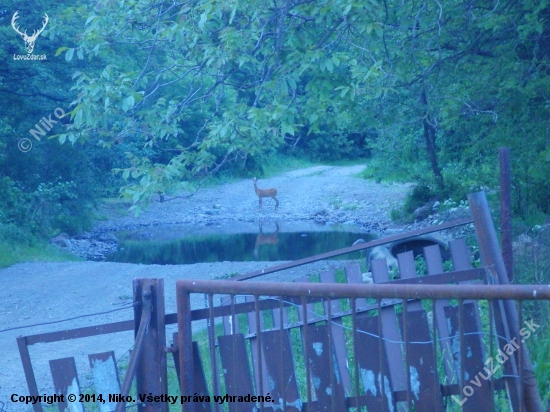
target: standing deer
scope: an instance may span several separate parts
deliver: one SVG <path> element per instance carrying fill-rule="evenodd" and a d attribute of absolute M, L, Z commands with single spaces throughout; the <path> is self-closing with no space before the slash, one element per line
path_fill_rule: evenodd
<path fill-rule="evenodd" d="M 257 179 L 255 176 L 253 180 L 254 186 L 254 188 L 256 193 L 259 198 L 259 208 L 261 211 L 262 207 L 262 199 L 265 197 L 270 197 L 275 200 L 276 204 L 275 207 L 275 211 L 279 210 L 278 209 L 279 202 L 276 197 L 277 193 L 277 189 L 272 188 L 268 189 L 259 189 L 257 186 Z"/>
<path fill-rule="evenodd" d="M 32 53 L 34 48 L 35 42 L 39 36 L 45 28 L 49 20 L 49 18 L 47 14 L 44 15 L 44 19 L 43 23 L 42 28 L 38 30 L 34 30 L 32 35 L 27 35 L 26 30 L 22 33 L 16 25 L 16 21 L 18 18 L 18 11 L 16 11 L 12 18 L 11 24 L 13 28 L 23 39 L 25 43 L 25 47 L 28 54 Z"/>

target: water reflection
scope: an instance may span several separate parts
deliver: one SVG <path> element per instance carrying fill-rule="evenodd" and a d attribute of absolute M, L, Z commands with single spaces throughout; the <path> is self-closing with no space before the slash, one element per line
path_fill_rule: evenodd
<path fill-rule="evenodd" d="M 302 226 L 282 227 L 279 222 L 260 222 L 255 231 L 252 222 L 247 226 L 218 228 L 220 233 L 215 232 L 216 228 L 156 228 L 146 229 L 147 236 L 143 236 L 144 230 L 119 232 L 116 235 L 119 240 L 120 250 L 108 257 L 108 261 L 148 264 L 189 264 L 205 262 L 236 261 L 266 261 L 295 260 L 341 248 L 351 246 L 359 237 L 369 241 L 375 237 L 351 228 L 329 228 L 321 228 L 309 227 L 309 230 L 298 231 Z M 341 259 L 352 259 L 359 258 L 359 252 L 354 255 L 345 255 Z M 245 229 L 244 233 L 226 233 Z M 288 222 L 284 225 L 289 226 Z"/>
<path fill-rule="evenodd" d="M 257 259 L 259 256 L 259 247 L 262 245 L 273 245 L 278 244 L 279 240 L 278 238 L 279 230 L 279 226 L 278 222 L 275 222 L 276 230 L 275 232 L 268 234 L 264 234 L 262 230 L 263 224 L 260 220 L 259 227 L 259 233 L 256 238 L 254 249 L 254 255 Z"/>

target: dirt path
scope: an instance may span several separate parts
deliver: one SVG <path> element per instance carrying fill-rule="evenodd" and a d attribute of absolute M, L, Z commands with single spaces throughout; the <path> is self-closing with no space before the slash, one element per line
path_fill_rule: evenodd
<path fill-rule="evenodd" d="M 174 266 L 142 265 L 100 262 L 63 262 L 59 263 L 27 263 L 0 270 L 0 349 L 0 408 L 8 412 L 32 409 L 9 401 L 12 394 L 28 394 L 15 338 L 19 336 L 131 319 L 133 310 L 127 309 L 98 316 L 81 318 L 57 324 L 31 327 L 1 332 L 5 329 L 53 321 L 120 308 L 132 300 L 132 279 L 151 277 L 164 278 L 166 295 L 167 312 L 175 311 L 175 283 L 177 279 L 187 278 L 208 279 L 228 273 L 243 273 L 272 266 L 277 262 L 229 262 Z M 353 177 L 363 170 L 363 166 L 330 167 L 319 166 L 285 173 L 259 182 L 261 188 L 276 187 L 279 192 L 280 210 L 275 214 L 270 199 L 266 200 L 264 212 L 259 212 L 251 180 L 243 180 L 218 187 L 206 188 L 190 198 L 154 204 L 138 218 L 125 216 L 98 223 L 96 229 L 104 231 L 151 225 L 191 224 L 210 225 L 221 222 L 240 221 L 254 221 L 265 218 L 276 218 L 281 221 L 291 221 L 317 219 L 321 216 L 328 222 L 351 222 L 358 225 L 371 225 L 374 229 L 391 227 L 390 210 L 404 199 L 408 186 L 380 184 Z M 109 335 L 109 340 L 80 339 L 62 343 L 36 345 L 31 347 L 31 356 L 36 372 L 39 390 L 48 394 L 53 393 L 49 377 L 48 360 L 71 356 L 76 357 L 78 370 L 87 373 L 87 354 L 114 349 L 118 357 L 132 346 L 132 333 Z M 274 275 L 270 279 L 292 279 L 322 270 L 339 263 L 318 262 L 302 269 Z"/>
<path fill-rule="evenodd" d="M 381 229 L 391 225 L 390 212 L 393 207 L 401 204 L 409 186 L 405 184 L 381 184 L 355 177 L 366 166 L 357 165 L 353 166 L 318 166 L 287 172 L 272 178 L 258 181 L 258 188 L 277 188 L 280 204 L 278 212 L 274 212 L 274 201 L 268 198 L 263 200 L 264 206 L 262 211 L 258 212 L 258 199 L 254 192 L 252 179 L 246 179 L 216 187 L 204 188 L 188 199 L 176 199 L 162 203 L 155 202 L 138 217 L 125 216 L 98 223 L 96 229 L 105 231 L 151 225 L 190 224 L 212 224 L 231 221 L 255 221 L 262 218 L 275 218 L 281 221 L 289 221 L 313 219 L 322 212 L 323 219 L 337 223 L 351 220 L 359 224 L 369 225 Z"/>

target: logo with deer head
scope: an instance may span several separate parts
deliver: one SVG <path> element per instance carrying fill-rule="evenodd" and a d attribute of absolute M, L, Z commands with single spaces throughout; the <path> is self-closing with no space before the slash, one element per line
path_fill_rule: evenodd
<path fill-rule="evenodd" d="M 22 33 L 16 25 L 16 21 L 18 17 L 18 11 L 16 11 L 12 18 L 11 24 L 13 28 L 23 39 L 25 43 L 25 47 L 28 54 L 32 54 L 35 44 L 35 42 L 40 34 L 42 33 L 46 26 L 49 20 L 48 14 L 45 14 L 42 26 L 40 30 L 34 30 L 33 34 L 28 36 L 26 30 Z"/>

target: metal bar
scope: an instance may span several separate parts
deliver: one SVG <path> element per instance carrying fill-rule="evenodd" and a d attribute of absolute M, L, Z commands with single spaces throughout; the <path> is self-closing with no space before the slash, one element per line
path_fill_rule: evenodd
<path fill-rule="evenodd" d="M 342 283 L 334 284 L 312 283 L 266 282 L 235 282 L 208 280 L 178 280 L 177 287 L 193 293 L 217 293 L 221 290 L 225 293 L 243 294 L 274 295 L 305 297 L 356 298 L 433 299 L 473 299 L 477 300 L 492 299 L 550 300 L 550 285 L 457 285 L 375 284 L 346 284 Z"/>
<path fill-rule="evenodd" d="M 491 299 L 487 301 L 488 306 L 489 322 L 489 355 L 493 360 L 494 348 L 494 324 L 495 320 L 493 311 L 494 303 Z M 491 410 L 495 411 L 495 379 L 491 377 L 489 380 L 490 385 L 491 397 L 491 406 L 492 406 Z"/>
<path fill-rule="evenodd" d="M 215 325 L 215 321 L 213 313 L 213 295 L 211 292 L 208 296 L 209 317 L 208 319 L 209 323 L 208 326 L 209 346 L 211 363 L 213 384 L 213 394 L 221 396 L 220 390 L 220 386 L 218 376 L 218 371 L 215 344 L 216 346 Z M 221 411 L 221 405 L 217 402 L 216 407 L 216 411 Z"/>
<path fill-rule="evenodd" d="M 331 393 L 335 395 L 336 391 L 334 369 L 334 365 L 333 361 L 336 355 L 333 346 L 332 321 L 331 300 L 327 298 L 325 301 L 325 305 L 327 312 L 327 321 L 326 325 L 328 341 L 329 367 L 329 373 Z M 331 408 L 332 412 L 338 412 L 338 409 L 335 409 L 336 396 L 331 396 Z M 339 374 L 338 370 L 335 372 Z M 341 407 L 342 405 L 337 406 Z"/>
<path fill-rule="evenodd" d="M 132 382 L 135 375 L 137 366 L 142 350 L 142 345 L 146 330 L 151 318 L 151 294 L 150 285 L 147 285 L 142 292 L 141 301 L 142 310 L 140 324 L 136 335 L 134 349 L 132 352 L 121 391 L 121 394 L 124 399 L 128 396 L 130 391 Z M 115 412 L 123 412 L 125 409 L 125 401 L 118 402 L 116 407 Z"/>
<path fill-rule="evenodd" d="M 61 331 L 43 333 L 26 336 L 27 345 L 29 346 L 38 343 L 47 343 L 94 336 L 99 335 L 133 330 L 135 326 L 134 320 L 126 320 L 128 321 L 123 321 L 106 324 L 85 327 Z"/>
<path fill-rule="evenodd" d="M 237 276 L 229 279 L 231 281 L 240 281 L 260 276 L 318 261 L 327 259 L 345 254 L 367 249 L 377 246 L 418 236 L 472 223 L 471 217 L 449 222 L 444 224 L 416 230 L 402 234 L 394 235 L 349 247 L 340 249 L 287 263 Z"/>
<path fill-rule="evenodd" d="M 512 282 L 513 278 L 513 259 L 512 236 L 512 226 L 511 222 L 512 218 L 511 205 L 511 179 L 510 156 L 510 148 L 502 147 L 499 148 L 500 178 L 500 215 L 501 237 L 501 251 L 509 281 Z"/>
<path fill-rule="evenodd" d="M 458 303 L 459 336 L 460 358 L 459 383 L 460 395 L 462 399 L 465 395 L 464 391 L 465 373 L 465 353 L 466 355 L 464 336 L 464 318 L 463 301 L 461 298 Z M 461 405 L 461 410 L 464 411 L 465 409 L 463 402 Z"/>
<path fill-rule="evenodd" d="M 440 383 L 439 375 L 437 369 L 438 361 L 437 338 L 437 332 L 436 309 L 436 301 L 432 299 L 431 303 L 432 313 L 432 334 L 433 356 L 433 362 L 435 366 L 434 371 L 435 376 L 433 394 L 434 392 L 434 405 L 437 405 L 439 400 L 440 392 L 439 381 Z"/>
<path fill-rule="evenodd" d="M 27 342 L 28 337 L 19 337 L 16 339 L 27 383 L 29 390 L 29 394 L 32 396 L 39 396 L 35 375 L 33 369 Z M 41 403 L 37 402 L 33 404 L 33 408 L 34 412 L 41 412 L 43 411 Z"/>
<path fill-rule="evenodd" d="M 402 306 L 402 325 L 403 345 L 405 364 L 406 385 L 405 386 L 407 397 L 407 412 L 413 412 L 412 405 L 411 391 L 412 389 L 411 381 L 410 358 L 410 350 L 408 346 L 408 337 L 409 333 L 407 325 L 407 314 L 408 310 L 407 305 L 407 301 L 403 299 Z"/>
<path fill-rule="evenodd" d="M 308 363 L 309 356 L 308 325 L 307 319 L 308 315 L 306 301 L 304 297 L 302 297 L 302 314 L 304 321 L 302 332 L 303 343 L 304 351 L 304 359 L 306 374 L 307 396 L 308 408 L 308 412 L 313 412 L 311 405 L 312 401 L 311 382 L 311 375 L 310 366 Z"/>
<path fill-rule="evenodd" d="M 352 337 L 353 347 L 354 369 L 354 378 L 355 396 L 358 400 L 360 395 L 359 386 L 359 368 L 357 344 L 357 317 L 356 310 L 357 310 L 355 298 L 351 298 L 350 301 L 351 306 L 352 322 Z M 382 336 L 381 329 L 380 331 L 380 339 Z M 378 315 L 380 318 L 380 313 Z"/>
<path fill-rule="evenodd" d="M 386 361 L 383 350 L 384 346 L 382 342 L 382 322 L 381 309 L 382 311 L 381 299 L 377 299 L 378 312 L 377 316 L 378 332 L 378 336 L 379 342 L 378 346 L 380 369 L 380 373 L 379 390 L 381 399 L 381 403 L 382 411 L 386 411 L 385 383 L 385 379 L 386 375 L 385 365 Z M 388 399 L 388 409 L 392 401 Z"/>
<path fill-rule="evenodd" d="M 524 393 L 524 370 L 522 366 L 523 356 L 522 346 L 519 346 L 518 357 L 518 362 L 520 393 Z M 518 300 L 518 314 L 519 324 L 518 328 L 520 331 L 522 326 L 523 312 L 523 302 Z M 523 412 L 525 411 L 523 402 L 520 402 L 519 408 L 519 412 Z"/>
<path fill-rule="evenodd" d="M 498 276 L 499 283 L 502 285 L 508 285 L 509 281 L 502 256 L 499 252 L 499 246 L 486 197 L 484 192 L 479 192 L 468 195 L 470 207 L 475 224 L 475 228 L 480 252 L 484 265 L 489 266 L 494 266 Z M 524 388 L 526 392 L 519 394 L 520 401 L 524 401 L 527 412 L 543 412 L 543 407 L 535 377 L 530 357 L 525 343 L 521 343 L 523 351 L 523 364 L 518 366 L 518 368 L 525 368 L 527 377 Z M 511 337 L 519 338 L 518 319 L 517 309 L 514 302 L 510 300 L 504 300 L 505 311 L 509 322 L 510 333 Z M 508 299 L 528 299 L 530 298 L 519 296 L 513 296 Z M 501 297 L 502 300 L 508 297 Z M 550 289 L 548 285 L 546 289 Z"/>
<path fill-rule="evenodd" d="M 258 367 L 259 371 L 259 387 L 257 390 L 258 392 L 263 391 L 264 386 L 263 379 L 263 364 L 262 360 L 264 355 L 262 354 L 261 341 L 261 322 L 260 317 L 259 296 L 255 294 L 254 298 L 256 319 L 257 333 L 257 351 L 259 359 Z M 264 411 L 264 405 L 263 398 L 261 398 L 260 405 L 260 411 Z M 262 393 L 261 395 L 266 395 Z M 260 395 L 260 393 L 257 394 Z"/>
<path fill-rule="evenodd" d="M 284 327 L 283 304 L 283 297 L 281 296 L 279 300 L 279 313 L 278 311 L 279 319 L 279 325 L 280 347 L 283 348 L 283 335 Z M 286 412 L 287 410 L 287 404 L 286 400 L 287 396 L 287 385 L 283 384 L 281 390 L 282 388 L 283 402 L 283 411 Z M 281 350 L 280 354 L 281 356 L 280 361 L 282 366 L 284 364 L 283 351 Z M 280 368 L 281 376 L 284 377 L 284 368 Z M 288 355 L 291 355 L 290 351 Z"/>

